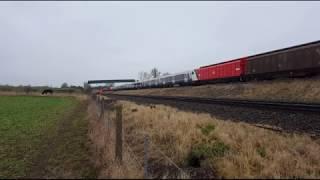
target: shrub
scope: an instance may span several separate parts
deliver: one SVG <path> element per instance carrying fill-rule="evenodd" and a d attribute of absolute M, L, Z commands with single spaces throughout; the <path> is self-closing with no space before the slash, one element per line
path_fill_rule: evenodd
<path fill-rule="evenodd" d="M 202 134 L 206 135 L 207 137 L 215 128 L 216 127 L 212 124 L 208 124 L 204 126 L 203 127 L 198 125 L 197 127 L 201 130 Z"/>
<path fill-rule="evenodd" d="M 266 151 L 264 147 L 258 147 L 256 150 L 258 154 L 262 157 L 265 157 L 266 155 Z"/>
<path fill-rule="evenodd" d="M 193 147 L 187 158 L 187 161 L 188 165 L 195 167 L 200 167 L 200 162 L 203 160 L 210 158 L 215 158 L 224 156 L 224 155 L 230 148 L 222 142 L 216 142 L 212 144 L 200 144 Z"/>

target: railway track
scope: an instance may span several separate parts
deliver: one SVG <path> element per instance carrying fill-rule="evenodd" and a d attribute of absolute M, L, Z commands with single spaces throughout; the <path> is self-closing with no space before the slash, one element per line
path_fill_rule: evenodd
<path fill-rule="evenodd" d="M 211 114 L 222 119 L 224 119 L 236 122 L 244 122 L 260 128 L 266 129 L 281 133 L 287 133 L 308 134 L 311 138 L 320 139 L 320 104 L 302 103 L 276 102 L 264 101 L 242 100 L 222 99 L 191 97 L 158 96 L 127 95 L 113 94 L 105 94 L 105 95 L 115 99 L 132 100 L 141 103 L 158 103 L 177 107 L 188 111 L 203 112 Z M 236 108 L 228 108 L 228 106 L 232 106 Z"/>
<path fill-rule="evenodd" d="M 214 104 L 220 105 L 235 106 L 245 107 L 256 108 L 265 109 L 282 110 L 298 112 L 305 112 L 320 113 L 320 104 L 310 103 L 302 103 L 280 102 L 262 101 L 250 100 L 228 99 L 205 98 L 201 97 L 188 97 L 166 96 L 159 96 L 141 95 L 137 95 L 109 94 L 105 94 L 108 96 L 113 97 L 111 96 L 118 97 L 124 97 L 143 98 L 159 100 L 168 100 L 172 101 L 189 102 L 193 103 Z"/>

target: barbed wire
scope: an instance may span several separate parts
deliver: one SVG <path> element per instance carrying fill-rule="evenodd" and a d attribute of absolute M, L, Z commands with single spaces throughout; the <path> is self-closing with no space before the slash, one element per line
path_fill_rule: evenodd
<path fill-rule="evenodd" d="M 180 173 L 186 177 L 189 177 L 188 173 L 187 173 L 183 170 L 169 157 L 162 151 L 153 144 L 151 140 L 150 141 L 150 146 L 156 151 L 166 160 L 176 168 Z M 140 160 L 139 162 L 139 158 L 134 154 L 136 154 L 125 140 L 124 139 L 123 144 L 126 148 L 126 149 L 130 154 L 133 160 L 137 163 L 139 167 L 143 169 L 144 167 L 143 163 Z M 96 106 L 98 107 L 97 110 L 99 111 L 100 109 L 100 112 L 99 113 L 101 117 L 102 113 L 101 110 L 104 110 L 106 107 L 102 105 L 101 101 L 99 100 L 100 99 L 96 100 Z M 147 155 L 146 154 L 146 152 L 143 152 L 143 156 Z M 148 136 L 149 135 L 144 133 L 144 136 Z M 159 161 L 162 161 L 164 159 L 159 159 Z M 103 103 L 103 100 L 102 101 Z"/>
<path fill-rule="evenodd" d="M 137 155 L 136 157 L 134 152 L 124 140 L 124 145 L 125 145 L 130 154 L 130 156 L 131 154 L 133 158 L 132 159 L 142 168 L 143 168 L 143 164 L 138 160 Z"/>
<path fill-rule="evenodd" d="M 189 177 L 189 174 L 184 171 L 169 157 L 162 151 L 153 144 L 152 145 L 152 141 L 150 139 L 149 144 L 155 151 L 156 151 L 161 154 L 161 156 L 171 164 L 179 171 L 184 175 L 184 176 Z M 126 142 L 127 141 L 124 141 L 131 154 L 134 156 L 136 162 L 139 163 L 140 166 L 143 167 L 143 165 L 134 154 L 135 154 L 134 152 L 129 146 Z M 145 152 L 143 152 L 143 155 L 145 155 Z M 160 161 L 164 160 L 162 159 L 158 160 Z"/>
<path fill-rule="evenodd" d="M 152 140 L 150 144 L 156 151 L 157 151 L 168 161 L 178 169 L 183 175 L 188 176 L 189 176 L 186 172 L 181 169 L 176 163 L 163 152 L 159 149 L 160 148 L 154 147 L 156 146 L 152 144 Z"/>

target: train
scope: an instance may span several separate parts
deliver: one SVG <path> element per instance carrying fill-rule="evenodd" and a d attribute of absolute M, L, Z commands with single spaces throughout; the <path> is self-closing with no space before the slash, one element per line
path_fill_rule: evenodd
<path fill-rule="evenodd" d="M 162 76 L 143 81 L 116 86 L 111 88 L 110 91 L 150 88 L 159 88 L 179 86 L 201 85 L 206 84 L 224 82 L 235 82 L 233 81 L 243 82 L 253 80 L 258 80 L 273 79 L 283 77 L 301 77 L 319 74 L 320 70 L 320 40 L 308 43 L 294 46 L 272 51 L 254 55 L 231 60 L 223 62 L 200 67 L 195 69 L 170 75 Z"/>

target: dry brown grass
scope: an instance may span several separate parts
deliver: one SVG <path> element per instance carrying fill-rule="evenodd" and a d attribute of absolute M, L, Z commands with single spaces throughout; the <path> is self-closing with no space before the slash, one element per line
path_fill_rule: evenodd
<path fill-rule="evenodd" d="M 198 113 L 184 112 L 174 108 L 162 105 L 155 105 L 155 109 L 148 106 L 140 105 L 126 101 L 120 101 L 124 108 L 123 112 L 125 140 L 131 142 L 132 146 L 140 146 L 143 142 L 143 134 L 148 134 L 151 138 L 152 143 L 161 149 L 175 162 L 180 165 L 183 165 L 190 151 L 195 145 L 203 143 L 212 144 L 216 142 L 222 142 L 230 148 L 224 156 L 208 158 L 203 162 L 202 166 L 211 167 L 215 172 L 218 177 L 235 178 L 248 178 L 257 177 L 280 178 L 289 177 L 320 178 L 320 147 L 319 143 L 304 135 L 298 135 L 282 134 L 248 125 L 244 123 L 238 123 L 222 120 L 204 113 L 196 114 Z M 204 134 L 198 126 L 204 127 L 209 124 L 214 125 L 215 129 L 208 135 Z"/>
<path fill-rule="evenodd" d="M 142 178 L 143 176 L 141 167 L 137 164 L 135 162 L 130 153 L 125 149 L 123 153 L 123 163 L 121 164 L 115 160 L 115 154 L 114 150 L 115 146 L 115 139 L 114 124 L 110 124 L 115 117 L 115 113 L 106 113 L 104 117 L 100 120 L 97 112 L 99 112 L 98 108 L 94 102 L 91 102 L 88 107 L 88 117 L 90 121 L 89 126 L 89 136 L 92 142 L 92 150 L 96 156 L 94 159 L 96 166 L 100 168 L 100 172 L 98 178 L 109 178 L 113 179 L 134 178 Z"/>
<path fill-rule="evenodd" d="M 22 95 L 22 93 L 21 92 L 9 91 L 0 91 L 0 95 L 12 96 L 15 95 Z M 23 94 L 25 94 L 24 92 Z"/>
<path fill-rule="evenodd" d="M 232 98 L 257 99 L 266 100 L 264 99 L 273 100 L 289 101 L 306 102 L 320 102 L 320 77 L 314 77 L 312 78 L 292 79 L 288 79 L 268 81 L 255 81 L 244 83 L 240 83 L 216 84 L 199 86 L 187 87 L 168 88 L 146 89 L 140 90 L 120 91 L 115 93 L 126 94 L 151 95 L 161 95 L 184 96 L 211 97 L 220 98 Z"/>

